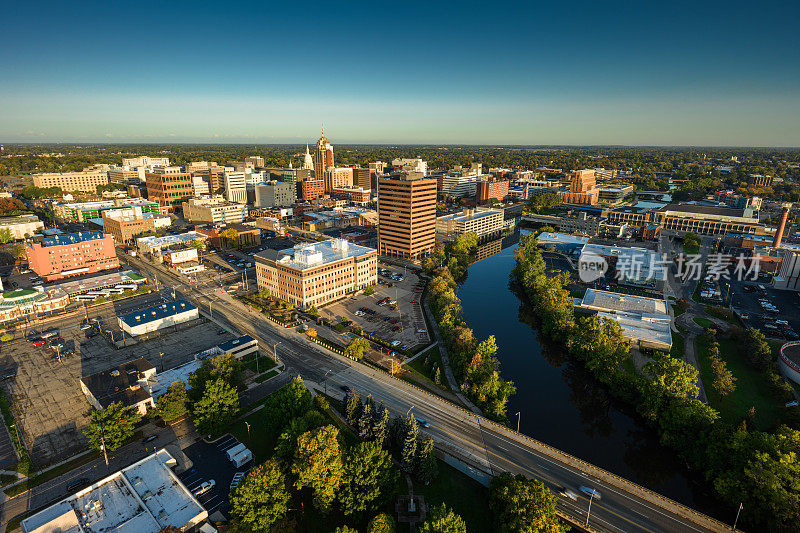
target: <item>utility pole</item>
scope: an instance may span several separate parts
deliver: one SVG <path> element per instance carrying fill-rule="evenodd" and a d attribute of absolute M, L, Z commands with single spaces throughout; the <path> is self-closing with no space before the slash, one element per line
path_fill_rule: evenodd
<path fill-rule="evenodd" d="M 281 344 L 281 342 L 278 342 L 274 344 L 274 360 L 276 364 L 279 364 L 279 362 L 277 354 L 277 345 Z"/>
<path fill-rule="evenodd" d="M 159 352 L 160 358 L 160 362 L 161 370 L 162 374 L 164 372 L 164 368 L 163 357 L 164 353 L 163 352 Z"/>
<path fill-rule="evenodd" d="M 101 426 L 100 430 L 101 434 L 101 446 L 103 450 L 106 467 L 108 468 L 109 464 L 106 448 L 104 440 L 104 430 L 102 426 Z"/>
<path fill-rule="evenodd" d="M 333 370 L 327 370 L 325 374 L 323 379 L 324 387 L 324 393 L 327 397 L 327 375 Z"/>

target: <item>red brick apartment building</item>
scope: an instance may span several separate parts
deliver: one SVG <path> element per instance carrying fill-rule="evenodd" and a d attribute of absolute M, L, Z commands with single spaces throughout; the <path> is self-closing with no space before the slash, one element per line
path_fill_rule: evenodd
<path fill-rule="evenodd" d="M 149 200 L 157 203 L 162 207 L 167 207 L 171 210 L 180 206 L 183 201 L 193 197 L 192 178 L 190 173 L 181 172 L 181 167 L 157 167 L 152 170 L 154 171 L 146 173 L 146 183 Z"/>
<path fill-rule="evenodd" d="M 477 186 L 476 199 L 478 203 L 484 203 L 493 198 L 502 201 L 509 195 L 509 180 L 492 178 L 485 181 L 478 181 Z"/>
<path fill-rule="evenodd" d="M 45 281 L 54 281 L 67 277 L 95 273 L 100 271 L 119 268 L 120 264 L 116 254 L 112 235 L 103 233 L 99 231 L 91 231 L 71 234 L 56 235 L 44 238 L 41 243 L 28 242 L 24 245 L 29 267 Z"/>

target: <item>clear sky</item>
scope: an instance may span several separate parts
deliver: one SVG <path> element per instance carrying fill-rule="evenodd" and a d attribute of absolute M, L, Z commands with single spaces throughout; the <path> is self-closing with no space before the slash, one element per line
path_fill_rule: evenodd
<path fill-rule="evenodd" d="M 800 146 L 800 2 L 611 1 L 483 2 L 347 1 L 331 2 L 120 1 L 97 2 L 8 1 L 2 9 L 0 57 L 0 142 L 314 142 L 324 121 L 327 137 L 334 143 L 569 144 Z"/>

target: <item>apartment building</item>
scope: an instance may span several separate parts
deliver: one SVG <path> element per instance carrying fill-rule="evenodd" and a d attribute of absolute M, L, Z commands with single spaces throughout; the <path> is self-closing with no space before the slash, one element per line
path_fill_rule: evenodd
<path fill-rule="evenodd" d="M 226 199 L 232 202 L 243 204 L 247 204 L 247 183 L 245 173 L 244 171 L 232 171 L 226 170 L 223 174 L 225 194 Z"/>
<path fill-rule="evenodd" d="M 476 209 L 465 209 L 460 213 L 454 213 L 436 218 L 436 235 L 439 240 L 449 241 L 460 235 L 468 233 L 473 233 L 480 239 L 494 234 L 498 234 L 503 230 L 504 214 L 502 210 L 478 208 Z"/>
<path fill-rule="evenodd" d="M 325 191 L 330 192 L 337 188 L 344 187 L 353 187 L 353 168 L 349 167 L 329 167 L 324 174 L 325 186 Z"/>
<path fill-rule="evenodd" d="M 435 246 L 437 181 L 419 172 L 378 177 L 379 253 L 412 259 L 418 259 L 430 253 Z"/>
<path fill-rule="evenodd" d="M 240 223 L 248 219 L 248 206 L 245 204 L 230 202 L 218 196 L 212 197 L 192 198 L 182 204 L 184 218 L 190 222 L 200 222 L 217 224 L 224 223 Z"/>
<path fill-rule="evenodd" d="M 98 231 L 92 231 L 69 234 L 64 234 L 47 237 L 40 242 L 25 242 L 25 252 L 28 260 L 29 268 L 35 272 L 45 281 L 54 281 L 65 277 L 99 272 L 100 271 L 119 268 L 120 264 L 117 258 L 112 236 Z"/>
<path fill-rule="evenodd" d="M 353 244 L 343 239 L 333 239 L 326 241 L 302 244 L 281 251 L 266 250 L 255 255 L 257 284 L 259 289 L 268 289 L 273 296 L 299 307 L 320 306 L 344 297 L 353 292 L 377 283 L 377 250 Z"/>
<path fill-rule="evenodd" d="M 156 202 L 161 207 L 171 210 L 179 206 L 181 202 L 191 197 L 193 193 L 192 186 L 191 174 L 183 172 L 180 167 L 155 167 L 150 171 L 145 174 L 147 190 L 149 200 Z"/>
<path fill-rule="evenodd" d="M 57 173 L 45 173 L 33 175 L 33 185 L 41 188 L 58 187 L 65 191 L 88 192 L 95 193 L 97 185 L 105 185 L 109 182 L 107 169 L 94 169 L 75 172 Z"/>
<path fill-rule="evenodd" d="M 364 205 L 371 202 L 372 192 L 370 189 L 366 189 L 359 187 L 336 187 L 331 192 L 331 196 L 335 198 L 344 199 L 348 200 L 353 203 Z"/>
<path fill-rule="evenodd" d="M 296 192 L 296 185 L 292 183 L 287 183 L 276 181 L 270 181 L 255 186 L 255 207 L 284 207 L 293 205 L 297 201 Z"/>

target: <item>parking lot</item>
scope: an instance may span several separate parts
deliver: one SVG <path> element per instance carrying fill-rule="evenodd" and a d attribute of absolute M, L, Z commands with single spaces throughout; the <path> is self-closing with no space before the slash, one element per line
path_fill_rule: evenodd
<path fill-rule="evenodd" d="M 393 345 L 397 348 L 412 349 L 416 346 L 429 343 L 430 339 L 424 319 L 420 301 L 424 283 L 415 273 L 381 263 L 378 270 L 384 272 L 379 275 L 379 283 L 374 287 L 375 293 L 369 296 L 361 294 L 332 303 L 320 310 L 321 316 L 336 324 L 343 318 L 359 325 L 364 331 Z"/>
<path fill-rule="evenodd" d="M 33 460 L 39 465 L 48 464 L 72 455 L 87 446 L 81 430 L 87 422 L 91 407 L 80 388 L 79 381 L 81 377 L 112 368 L 139 357 L 144 357 L 159 370 L 171 368 L 189 361 L 197 353 L 233 338 L 230 333 L 219 334 L 220 330 L 201 319 L 176 332 L 166 331 L 149 340 L 121 349 L 116 349 L 105 334 L 96 334 L 80 329 L 86 315 L 70 317 L 33 328 L 2 347 L 3 365 L 10 365 L 16 369 L 16 376 L 2 383 L 5 390 L 13 400 L 16 417 Z M 89 319 L 98 318 L 102 325 L 116 323 L 116 315 L 150 307 L 161 302 L 162 298 L 158 293 L 118 302 L 101 311 L 87 313 Z M 40 346 L 34 346 L 26 338 L 48 330 L 58 330 L 62 357 L 49 346 L 53 339 Z"/>
<path fill-rule="evenodd" d="M 785 340 L 796 340 L 800 335 L 800 317 L 795 311 L 800 304 L 800 295 L 792 291 L 782 291 L 772 288 L 767 282 L 759 281 L 741 281 L 733 279 L 730 283 L 726 280 L 720 280 L 720 291 L 723 299 L 735 310 L 747 327 L 753 327 L 759 329 L 768 337 Z"/>
<path fill-rule="evenodd" d="M 252 461 L 237 469 L 226 457 L 225 452 L 240 442 L 228 435 L 213 443 L 198 441 L 182 451 L 187 455 L 193 464 L 192 468 L 180 474 L 180 479 L 190 491 L 195 492 L 205 482 L 214 480 L 214 488 L 198 496 L 201 503 L 211 516 L 214 512 L 228 513 L 230 507 L 228 496 L 232 487 L 231 483 L 235 476 L 239 478 L 253 466 Z"/>

